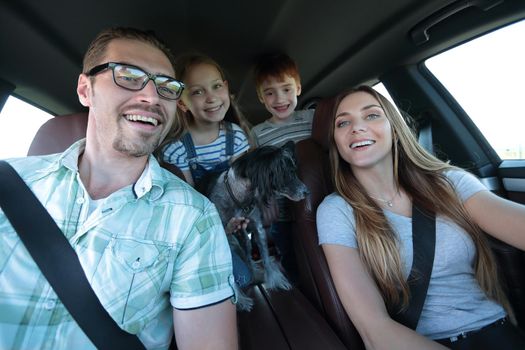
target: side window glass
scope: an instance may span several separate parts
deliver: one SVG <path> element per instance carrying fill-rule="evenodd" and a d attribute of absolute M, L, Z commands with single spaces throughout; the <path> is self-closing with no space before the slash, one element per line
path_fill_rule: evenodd
<path fill-rule="evenodd" d="M 29 147 L 39 127 L 53 116 L 17 98 L 10 96 L 7 100 L 3 108 L 0 113 L 0 159 L 26 156 Z"/>
<path fill-rule="evenodd" d="M 383 83 L 380 82 L 374 85 L 373 86 L 374 91 L 375 90 L 385 97 L 388 101 L 392 103 L 392 104 L 396 109 L 399 112 L 398 106 L 396 104 L 386 88 Z"/>
<path fill-rule="evenodd" d="M 525 94 L 525 47 L 523 43 L 525 36 L 525 21 L 521 21 L 478 38 L 467 43 L 447 51 L 427 60 L 425 64 L 432 73 L 444 85 L 466 112 L 498 154 L 503 159 L 525 159 L 525 110 L 522 105 Z"/>
<path fill-rule="evenodd" d="M 374 85 L 373 84 L 373 89 L 374 89 L 386 98 L 393 104 L 397 107 L 395 104 L 395 103 L 383 83 L 380 82 Z"/>

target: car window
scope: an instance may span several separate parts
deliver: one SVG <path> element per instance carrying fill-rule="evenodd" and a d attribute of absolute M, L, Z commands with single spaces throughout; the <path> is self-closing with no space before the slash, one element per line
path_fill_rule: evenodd
<path fill-rule="evenodd" d="M 427 60 L 425 64 L 434 75 L 456 99 L 502 159 L 525 159 L 525 110 L 521 103 L 525 95 L 525 46 L 523 42 L 525 35 L 525 21 L 521 21 L 449 50 Z"/>
<path fill-rule="evenodd" d="M 26 156 L 27 152 L 35 134 L 39 127 L 48 120 L 54 116 L 17 98 L 10 96 L 7 100 L 3 108 L 0 113 L 0 159 Z"/>
<path fill-rule="evenodd" d="M 383 83 L 380 82 L 374 85 L 373 86 L 374 89 L 386 98 L 397 108 L 397 106 L 386 88 Z"/>
<path fill-rule="evenodd" d="M 393 106 L 397 111 L 401 113 L 401 112 L 399 109 L 399 108 L 382 82 L 376 83 L 378 84 L 373 85 L 373 88 L 391 102 Z"/>

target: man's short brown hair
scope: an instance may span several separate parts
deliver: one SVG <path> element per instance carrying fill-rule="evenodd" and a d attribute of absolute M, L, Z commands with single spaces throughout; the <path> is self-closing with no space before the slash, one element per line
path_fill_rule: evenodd
<path fill-rule="evenodd" d="M 300 83 L 300 77 L 297 65 L 288 55 L 281 53 L 275 54 L 268 54 L 260 57 L 254 68 L 254 73 L 256 88 L 258 90 L 264 81 L 270 78 L 283 79 L 287 76 L 292 77 L 298 86 Z"/>
<path fill-rule="evenodd" d="M 82 72 L 86 73 L 95 66 L 102 63 L 101 61 L 106 51 L 107 46 L 112 40 L 119 39 L 131 39 L 141 41 L 152 45 L 162 51 L 167 57 L 174 67 L 174 59 L 172 54 L 168 47 L 155 35 L 153 31 L 144 31 L 139 29 L 128 27 L 115 27 L 106 29 L 99 33 L 89 46 L 83 60 L 83 67 Z"/>

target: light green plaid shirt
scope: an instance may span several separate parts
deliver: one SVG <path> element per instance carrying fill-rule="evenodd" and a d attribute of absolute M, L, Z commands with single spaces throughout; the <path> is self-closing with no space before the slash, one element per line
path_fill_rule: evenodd
<path fill-rule="evenodd" d="M 172 306 L 181 309 L 196 308 L 225 300 L 233 295 L 231 255 L 220 219 L 214 205 L 184 182 L 160 167 L 152 155 L 144 172 L 138 182 L 114 193 L 102 201 L 92 213 L 88 214 L 89 196 L 81 182 L 77 168 L 78 158 L 84 147 L 84 141 L 79 141 L 62 154 L 9 160 L 10 164 L 14 167 L 48 210 L 75 250 L 87 277 L 101 302 L 121 328 L 138 336 L 148 349 L 167 348 L 173 331 Z M 32 259 L 2 211 L 0 209 L 0 349 L 95 349 L 64 307 Z"/>

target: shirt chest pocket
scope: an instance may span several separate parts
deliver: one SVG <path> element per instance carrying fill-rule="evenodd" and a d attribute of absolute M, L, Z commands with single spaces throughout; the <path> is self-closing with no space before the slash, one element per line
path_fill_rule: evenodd
<path fill-rule="evenodd" d="M 131 332 L 137 331 L 139 326 L 143 320 L 153 317 L 159 303 L 168 305 L 168 301 L 164 300 L 169 286 L 169 266 L 171 246 L 161 242 L 119 237 L 113 239 L 103 257 L 95 278 L 98 289 L 103 303 L 124 328 Z"/>
<path fill-rule="evenodd" d="M 132 239 L 117 239 L 112 246 L 112 254 L 119 263 L 129 272 L 133 274 L 140 273 L 152 268 L 154 269 L 156 265 L 161 264 L 167 257 L 167 248 L 156 244 L 153 242 L 143 241 Z"/>

